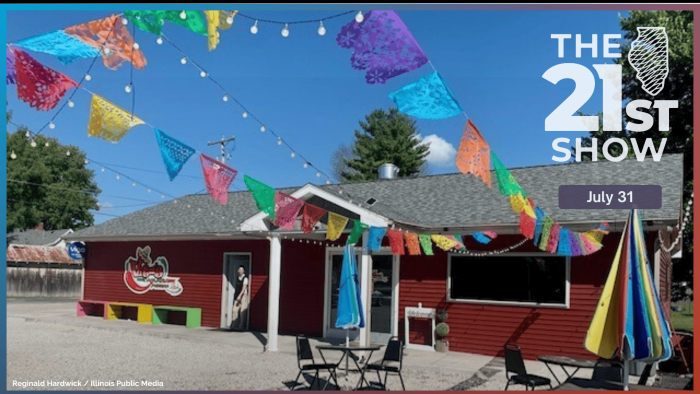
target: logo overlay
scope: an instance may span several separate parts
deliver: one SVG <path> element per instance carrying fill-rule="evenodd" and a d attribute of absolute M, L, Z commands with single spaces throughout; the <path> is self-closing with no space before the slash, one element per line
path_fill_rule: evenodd
<path fill-rule="evenodd" d="M 154 290 L 159 290 L 164 291 L 173 296 L 177 296 L 182 293 L 183 288 L 179 278 L 173 277 L 169 277 L 169 265 L 167 259 L 162 256 L 157 257 L 153 262 L 150 256 L 151 252 L 150 245 L 143 248 L 137 246 L 136 255 L 127 259 L 125 263 L 124 281 L 128 289 L 137 294 L 144 294 L 149 291 Z"/>

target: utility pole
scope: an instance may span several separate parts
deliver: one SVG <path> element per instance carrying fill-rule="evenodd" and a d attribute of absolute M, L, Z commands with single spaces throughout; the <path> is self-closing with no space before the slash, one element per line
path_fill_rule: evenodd
<path fill-rule="evenodd" d="M 221 140 L 219 141 L 208 142 L 207 145 L 210 146 L 220 144 L 221 154 L 221 162 L 225 164 L 226 156 L 225 146 L 229 143 L 233 141 L 237 138 L 233 136 L 229 138 L 225 138 L 225 136 L 222 136 Z"/>

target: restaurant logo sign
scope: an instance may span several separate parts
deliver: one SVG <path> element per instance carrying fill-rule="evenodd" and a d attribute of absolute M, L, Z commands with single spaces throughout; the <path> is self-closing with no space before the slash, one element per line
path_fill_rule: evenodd
<path fill-rule="evenodd" d="M 183 288 L 179 278 L 169 276 L 169 265 L 167 259 L 162 256 L 157 257 L 153 262 L 151 258 L 151 249 L 149 245 L 142 248 L 137 246 L 136 255 L 127 259 L 125 263 L 124 281 L 128 289 L 137 294 L 144 294 L 149 291 L 154 290 L 159 290 L 164 291 L 173 296 L 177 296 L 182 293 Z"/>

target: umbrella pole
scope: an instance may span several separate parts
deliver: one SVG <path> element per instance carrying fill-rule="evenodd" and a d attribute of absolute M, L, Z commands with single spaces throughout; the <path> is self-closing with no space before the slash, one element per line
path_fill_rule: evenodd
<path fill-rule="evenodd" d="M 345 380 L 348 381 L 349 361 L 349 351 L 347 351 L 345 359 L 346 363 L 345 374 Z M 350 330 L 346 329 L 346 348 L 349 348 L 349 343 L 350 345 L 349 338 L 349 331 Z"/>
<path fill-rule="evenodd" d="M 629 362 L 626 358 L 623 362 L 623 379 L 624 391 L 628 391 L 629 389 Z"/>

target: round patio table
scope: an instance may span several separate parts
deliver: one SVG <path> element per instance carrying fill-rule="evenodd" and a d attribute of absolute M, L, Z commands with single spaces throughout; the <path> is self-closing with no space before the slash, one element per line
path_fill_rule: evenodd
<path fill-rule="evenodd" d="M 538 360 L 544 363 L 560 385 L 562 382 L 557 377 L 551 369 L 550 364 L 555 365 L 559 365 L 567 376 L 565 382 L 570 380 L 581 368 L 588 369 L 593 369 L 596 365 L 595 361 L 588 359 L 581 359 L 564 356 L 543 355 L 538 357 Z M 565 367 L 575 368 L 574 372 L 569 372 Z"/>
<path fill-rule="evenodd" d="M 339 361 L 338 366 L 345 358 L 345 379 L 348 380 L 349 363 L 349 359 L 352 359 L 356 366 L 358 372 L 362 373 L 363 369 L 358 363 L 359 357 L 352 352 L 368 351 L 369 354 L 364 361 L 364 365 L 367 365 L 374 351 L 380 350 L 383 345 L 357 346 L 335 345 L 318 345 L 317 348 L 324 362 L 327 363 L 323 354 L 323 351 L 339 351 L 343 352 L 343 355 Z M 359 387 L 363 379 L 369 387 L 369 382 L 362 376 L 356 387 Z"/>

